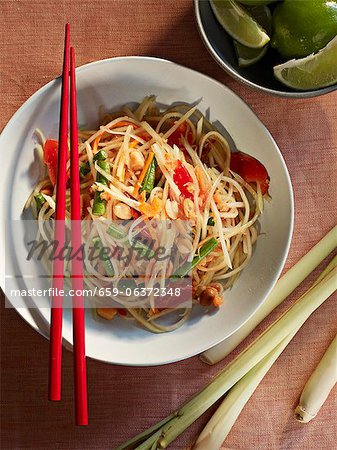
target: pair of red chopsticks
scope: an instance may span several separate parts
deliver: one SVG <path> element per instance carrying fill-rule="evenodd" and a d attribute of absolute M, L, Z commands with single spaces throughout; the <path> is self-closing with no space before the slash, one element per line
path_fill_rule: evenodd
<path fill-rule="evenodd" d="M 69 77 L 70 79 L 70 173 L 71 197 L 71 245 L 73 249 L 81 249 L 81 222 L 79 163 L 77 109 L 75 67 L 75 55 L 74 48 L 70 46 L 70 26 L 68 22 L 65 29 L 65 40 L 62 81 L 58 157 L 57 181 L 56 186 L 55 239 L 62 249 L 65 243 L 66 184 L 67 180 L 68 138 L 69 98 Z M 64 260 L 56 258 L 53 265 L 53 292 L 56 294 L 52 297 L 51 312 L 49 378 L 49 399 L 55 401 L 61 401 L 62 332 L 62 310 L 63 298 L 59 293 L 64 287 Z M 77 425 L 88 425 L 87 389 L 85 347 L 85 323 L 83 295 L 78 295 L 73 298 L 73 343 L 75 398 L 75 416 Z M 82 261 L 73 257 L 72 264 L 72 287 L 75 293 L 83 292 L 83 270 Z"/>

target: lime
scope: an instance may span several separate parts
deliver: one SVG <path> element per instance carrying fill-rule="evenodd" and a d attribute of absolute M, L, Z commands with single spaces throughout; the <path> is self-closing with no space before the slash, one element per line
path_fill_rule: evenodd
<path fill-rule="evenodd" d="M 337 36 L 329 42 L 328 45 L 315 54 L 310 55 L 302 59 L 295 60 L 295 59 L 289 61 L 283 64 L 274 67 L 274 73 L 277 79 L 289 87 L 300 90 L 316 89 L 332 85 L 337 83 Z"/>
<path fill-rule="evenodd" d="M 266 45 L 262 48 L 258 49 L 250 48 L 243 45 L 236 41 L 234 41 L 234 47 L 238 61 L 239 67 L 244 67 L 242 68 L 248 67 L 254 64 L 260 60 L 266 53 L 268 49 L 268 45 Z"/>
<path fill-rule="evenodd" d="M 241 3 L 247 5 L 253 5 L 251 6 L 260 5 L 266 5 L 275 2 L 279 0 L 237 0 Z"/>
<path fill-rule="evenodd" d="M 259 48 L 264 47 L 265 44 L 269 42 L 270 38 L 264 30 L 252 17 L 246 10 L 233 0 L 211 0 L 210 3 L 214 13 L 217 19 L 222 26 L 232 38 L 244 45 L 251 48 Z"/>
<path fill-rule="evenodd" d="M 273 26 L 274 32 L 272 42 L 272 46 L 276 48 L 285 59 L 305 57 L 314 52 L 316 52 L 323 47 L 333 38 L 337 35 L 337 0 L 286 0 L 276 6 L 273 16 Z"/>
<path fill-rule="evenodd" d="M 266 53 L 268 48 L 268 44 L 261 48 L 251 48 L 247 47 L 236 41 L 234 41 L 234 46 L 238 61 L 240 67 L 247 67 L 252 65 L 260 60 Z M 259 6 L 247 7 L 248 11 L 255 20 L 265 29 L 268 34 L 271 34 L 272 29 L 271 22 L 271 14 L 269 8 L 266 6 L 261 5 Z"/>

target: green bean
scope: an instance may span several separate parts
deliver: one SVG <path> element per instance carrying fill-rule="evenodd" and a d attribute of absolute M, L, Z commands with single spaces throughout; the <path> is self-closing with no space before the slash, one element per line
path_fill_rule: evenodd
<path fill-rule="evenodd" d="M 108 154 L 103 150 L 99 150 L 101 151 L 97 152 L 93 158 L 93 160 L 94 162 L 99 161 L 104 161 L 108 158 Z"/>
<path fill-rule="evenodd" d="M 86 163 L 80 165 L 80 170 L 79 168 L 80 174 L 80 176 L 82 179 L 86 177 L 86 176 L 90 171 L 90 166 L 89 161 L 86 161 Z"/>
<path fill-rule="evenodd" d="M 125 245 L 132 248 L 137 251 L 140 255 L 145 257 L 146 255 L 147 259 L 152 259 L 155 255 L 155 253 L 152 248 L 151 248 L 141 241 L 137 240 L 133 240 L 131 245 L 129 241 L 129 240 L 126 239 L 127 235 L 124 231 L 114 224 L 110 224 L 107 230 L 108 234 L 113 237 L 117 240 L 124 240 Z"/>
<path fill-rule="evenodd" d="M 150 193 L 154 187 L 155 178 L 156 170 L 156 162 L 155 158 L 153 158 L 147 171 L 144 178 L 141 189 L 140 190 L 145 192 Z"/>
<path fill-rule="evenodd" d="M 213 237 L 207 241 L 199 250 L 199 254 L 194 257 L 192 261 L 193 262 L 187 262 L 182 265 L 178 270 L 176 274 L 173 275 L 173 277 L 177 277 L 182 278 L 189 274 L 189 272 L 193 269 L 207 256 L 215 249 L 218 244 L 218 241 Z"/>
<path fill-rule="evenodd" d="M 38 193 L 34 195 L 34 197 L 36 202 L 37 212 L 39 213 L 40 209 L 41 211 L 42 206 L 46 201 L 44 197 L 41 193 Z"/>
<path fill-rule="evenodd" d="M 92 213 L 99 216 L 104 215 L 106 210 L 106 200 L 100 197 L 101 191 L 97 190 L 95 193 L 93 206 Z M 95 156 L 95 157 L 100 154 L 97 158 L 97 164 L 104 172 L 110 173 L 110 166 L 107 161 L 102 159 L 107 154 L 103 151 L 99 151 Z M 108 181 L 106 177 L 100 173 L 97 173 L 96 177 L 96 181 L 108 187 Z"/>
<path fill-rule="evenodd" d="M 89 161 L 84 162 L 86 163 L 80 165 L 80 177 L 83 179 L 90 171 L 90 166 Z M 93 158 L 93 162 L 100 161 L 106 160 L 108 156 L 106 152 L 104 150 L 100 150 Z"/>

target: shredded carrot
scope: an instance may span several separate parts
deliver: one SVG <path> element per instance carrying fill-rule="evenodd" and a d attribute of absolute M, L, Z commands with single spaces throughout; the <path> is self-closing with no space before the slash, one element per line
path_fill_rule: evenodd
<path fill-rule="evenodd" d="M 131 142 L 131 144 L 129 144 L 129 147 L 132 148 L 136 146 L 139 142 L 137 140 L 133 140 L 135 141 Z"/>
<path fill-rule="evenodd" d="M 139 207 L 139 211 L 148 217 L 153 217 L 159 213 L 161 211 L 162 207 L 162 201 L 158 197 L 154 197 L 154 198 L 151 205 L 145 202 L 141 203 Z"/>
<path fill-rule="evenodd" d="M 96 138 L 93 143 L 93 154 L 96 154 L 98 150 L 98 144 L 100 141 L 102 137 L 102 135 L 101 135 L 97 137 Z"/>
<path fill-rule="evenodd" d="M 154 157 L 154 152 L 152 151 L 150 151 L 148 158 L 140 175 L 136 185 L 133 192 L 133 194 L 134 198 L 137 194 L 145 177 L 146 173 L 149 168 L 152 161 Z"/>
<path fill-rule="evenodd" d="M 142 202 L 146 202 L 146 193 L 147 192 L 143 191 L 138 195 L 138 201 L 142 203 Z"/>
<path fill-rule="evenodd" d="M 221 207 L 223 202 L 224 204 L 221 194 L 216 193 L 214 194 L 213 195 L 213 199 L 217 205 L 221 205 Z"/>
<path fill-rule="evenodd" d="M 202 169 L 198 166 L 195 169 L 196 178 L 197 178 L 200 187 L 200 191 L 205 192 L 209 191 L 211 187 L 210 183 L 208 183 L 204 173 Z"/>

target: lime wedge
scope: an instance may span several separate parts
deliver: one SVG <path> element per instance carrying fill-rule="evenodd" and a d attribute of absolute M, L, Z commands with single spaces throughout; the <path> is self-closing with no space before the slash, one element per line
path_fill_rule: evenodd
<path fill-rule="evenodd" d="M 268 49 L 269 44 L 267 44 L 261 48 L 251 48 L 247 47 L 236 41 L 234 41 L 234 46 L 239 66 L 242 67 L 248 67 L 254 64 L 260 60 L 266 53 Z M 270 10 L 267 6 L 259 5 L 261 6 L 246 7 L 251 16 L 265 29 L 268 34 L 271 34 L 272 30 L 272 19 Z"/>
<path fill-rule="evenodd" d="M 252 48 L 262 48 L 271 40 L 265 31 L 253 18 L 245 9 L 233 0 L 211 0 L 210 3 L 213 11 L 217 19 L 221 25 L 233 39 L 246 46 Z"/>
<path fill-rule="evenodd" d="M 283 64 L 274 67 L 274 74 L 279 81 L 292 88 L 299 90 L 303 90 L 316 89 L 332 85 L 337 83 L 337 35 L 322 49 L 318 53 L 310 55 L 301 59 L 293 59 Z"/>
<path fill-rule="evenodd" d="M 268 35 L 272 35 L 272 16 L 269 7 L 264 5 L 252 6 L 248 6 L 248 5 L 245 7 L 248 12 L 259 25 L 265 30 Z"/>
<path fill-rule="evenodd" d="M 268 44 L 262 48 L 254 49 L 256 48 L 251 48 L 247 47 L 236 41 L 234 41 L 234 46 L 239 66 L 244 68 L 252 65 L 259 61 L 264 56 L 268 49 Z"/>

